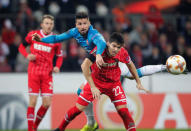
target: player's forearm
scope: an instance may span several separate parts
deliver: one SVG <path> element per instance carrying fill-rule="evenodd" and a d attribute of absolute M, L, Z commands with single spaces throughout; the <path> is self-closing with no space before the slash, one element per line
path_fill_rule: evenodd
<path fill-rule="evenodd" d="M 19 51 L 25 58 L 29 55 L 28 54 L 24 45 L 23 44 L 22 42 L 19 47 Z"/>
<path fill-rule="evenodd" d="M 84 74 L 85 77 L 87 81 L 90 85 L 91 88 L 95 87 L 95 86 L 94 82 L 90 73 L 86 73 L 88 74 Z"/>
<path fill-rule="evenodd" d="M 91 87 L 95 87 L 94 81 L 93 80 L 91 74 L 90 68 L 91 64 L 90 60 L 89 60 L 86 58 L 82 64 L 81 66 L 83 74 L 85 77 L 87 81 L 90 85 Z"/>
<path fill-rule="evenodd" d="M 128 66 L 129 70 L 131 73 L 133 77 L 136 81 L 137 83 L 141 83 L 141 82 L 137 73 L 137 72 L 136 68 L 133 62 L 131 62 Z"/>
<path fill-rule="evenodd" d="M 63 33 L 59 35 L 52 35 L 41 39 L 42 42 L 47 43 L 56 43 L 61 42 L 65 40 L 69 39 L 72 37 L 70 35 L 66 33 Z"/>
<path fill-rule="evenodd" d="M 56 61 L 56 65 L 59 69 L 62 65 L 63 61 L 63 54 L 62 56 L 58 56 Z"/>

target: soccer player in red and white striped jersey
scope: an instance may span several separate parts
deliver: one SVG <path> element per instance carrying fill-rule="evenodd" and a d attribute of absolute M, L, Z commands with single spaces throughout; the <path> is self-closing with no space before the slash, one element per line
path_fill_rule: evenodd
<path fill-rule="evenodd" d="M 38 127 L 38 126 L 46 113 L 51 103 L 51 97 L 53 93 L 53 87 L 52 72 L 54 72 L 58 73 L 62 64 L 63 59 L 63 55 L 61 49 L 61 45 L 60 43 L 54 44 L 46 44 L 41 42 L 33 41 L 32 36 L 32 34 L 36 33 L 40 35 L 42 37 L 46 37 L 54 34 L 53 33 L 52 31 L 54 26 L 54 17 L 50 15 L 44 15 L 42 19 L 41 26 L 42 29 L 29 32 L 26 37 L 23 43 L 21 43 L 19 47 L 19 51 L 23 56 L 29 60 L 28 73 L 28 80 L 29 100 L 29 104 L 27 112 L 28 127 L 28 131 L 36 131 Z M 37 100 L 39 93 L 41 93 L 42 99 L 42 105 L 37 112 L 35 121 L 34 119 L 35 113 L 34 113 Z M 57 66 L 53 67 L 53 59 L 56 54 L 57 58 L 56 65 Z M 26 49 L 27 46 L 30 46 L 30 53 L 27 52 Z"/>
<path fill-rule="evenodd" d="M 72 120 L 78 115 L 96 98 L 100 98 L 100 95 L 103 94 L 107 95 L 111 100 L 111 101 L 115 106 L 119 115 L 122 119 L 124 124 L 127 131 L 136 131 L 134 122 L 130 114 L 126 105 L 127 105 L 126 97 L 124 92 L 120 81 L 121 71 L 118 64 L 121 62 L 125 63 L 136 81 L 137 85 L 136 87 L 141 90 L 147 91 L 142 85 L 138 75 L 135 67 L 128 54 L 128 52 L 121 46 L 125 43 L 124 42 L 122 35 L 118 33 L 113 33 L 111 36 L 106 49 L 104 51 L 102 55 L 103 59 L 105 63 L 100 70 L 97 66 L 95 62 L 96 57 L 95 56 L 96 49 L 92 50 L 92 51 L 89 56 L 85 59 L 82 65 L 81 65 L 83 73 L 88 83 L 85 84 L 83 91 L 78 98 L 76 105 L 68 110 L 60 126 L 54 131 L 64 131 L 66 127 L 70 122 Z M 91 66 L 91 70 L 90 72 L 90 68 Z"/>

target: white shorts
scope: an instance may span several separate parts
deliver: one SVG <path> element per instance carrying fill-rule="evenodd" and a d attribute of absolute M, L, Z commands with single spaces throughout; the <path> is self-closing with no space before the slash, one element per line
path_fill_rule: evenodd
<path fill-rule="evenodd" d="M 121 71 L 121 75 L 123 76 L 129 74 L 130 72 L 126 64 L 124 63 L 119 62 L 119 66 Z"/>

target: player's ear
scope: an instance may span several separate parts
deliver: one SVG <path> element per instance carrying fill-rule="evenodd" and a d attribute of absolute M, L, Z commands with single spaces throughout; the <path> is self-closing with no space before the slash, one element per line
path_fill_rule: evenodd
<path fill-rule="evenodd" d="M 108 47 L 110 43 L 108 42 L 106 44 Z"/>
<path fill-rule="evenodd" d="M 89 19 L 88 20 L 88 24 L 91 25 L 91 23 Z"/>
<path fill-rule="evenodd" d="M 42 28 L 42 23 L 41 21 L 40 27 Z"/>

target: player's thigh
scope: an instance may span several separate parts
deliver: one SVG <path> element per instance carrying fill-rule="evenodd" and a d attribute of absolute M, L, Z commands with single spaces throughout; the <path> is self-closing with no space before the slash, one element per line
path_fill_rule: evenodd
<path fill-rule="evenodd" d="M 52 96 L 53 92 L 53 82 L 52 75 L 42 75 L 41 78 L 41 95 L 44 96 Z"/>
<path fill-rule="evenodd" d="M 38 95 L 39 94 L 40 86 L 40 76 L 38 75 L 32 74 L 28 74 L 28 87 L 29 95 Z"/>
<path fill-rule="evenodd" d="M 115 106 L 116 107 L 122 105 L 126 105 L 126 103 L 127 105 L 126 96 L 122 87 L 121 84 L 116 84 L 118 85 L 115 85 L 109 88 L 111 89 L 104 93 L 108 96 L 109 96 L 109 97 L 111 101 Z"/>
<path fill-rule="evenodd" d="M 84 106 L 78 103 L 76 103 L 76 107 L 81 111 L 82 111 L 88 106 Z"/>
<path fill-rule="evenodd" d="M 93 101 L 93 97 L 91 92 L 91 88 L 89 84 L 87 83 L 86 83 L 83 89 L 83 92 L 81 92 L 78 98 L 77 103 L 83 106 L 87 106 L 89 104 Z"/>
<path fill-rule="evenodd" d="M 119 66 L 121 71 L 121 75 L 124 76 L 128 74 L 129 72 L 130 74 L 130 72 L 126 64 L 124 63 L 119 62 Z"/>
<path fill-rule="evenodd" d="M 80 86 L 80 88 L 78 88 L 77 93 L 78 97 L 79 96 L 81 92 L 82 92 L 84 87 L 87 82 L 86 79 Z"/>

